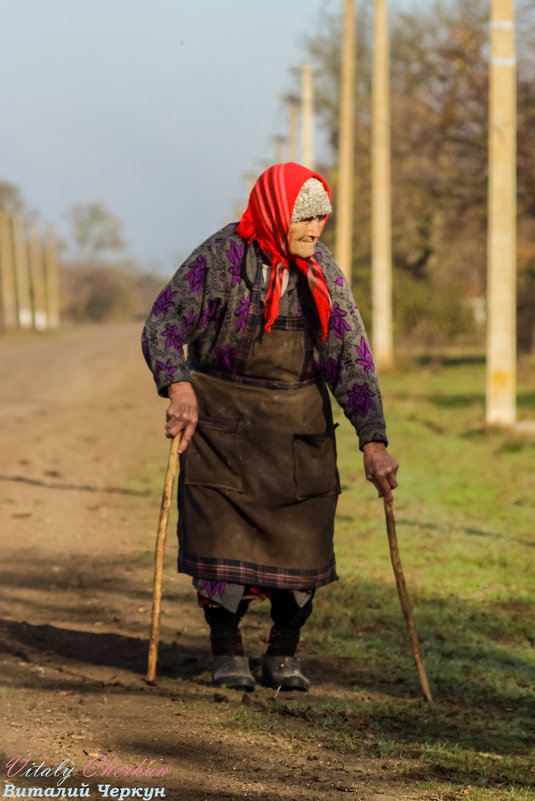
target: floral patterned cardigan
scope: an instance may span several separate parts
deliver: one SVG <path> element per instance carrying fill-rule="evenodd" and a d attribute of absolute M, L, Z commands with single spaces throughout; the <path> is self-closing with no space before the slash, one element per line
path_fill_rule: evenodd
<path fill-rule="evenodd" d="M 251 286 L 244 269 L 246 243 L 236 232 L 237 224 L 233 223 L 214 234 L 195 250 L 175 274 L 156 300 L 142 334 L 143 352 L 160 395 L 166 397 L 170 383 L 189 380 L 189 370 L 195 365 L 203 371 L 230 378 L 240 336 L 245 326 L 251 298 Z M 360 448 L 367 442 L 376 441 L 387 443 L 381 397 L 373 360 L 363 323 L 347 282 L 329 250 L 319 242 L 316 247 L 315 257 L 322 267 L 329 287 L 331 306 L 328 335 L 324 342 L 315 336 L 312 367 L 313 374 L 323 378 L 357 432 Z M 293 290 L 297 281 L 290 281 L 285 300 L 288 315 L 298 318 L 304 314 L 299 293 Z M 188 358 L 185 357 L 184 345 L 188 345 Z"/>

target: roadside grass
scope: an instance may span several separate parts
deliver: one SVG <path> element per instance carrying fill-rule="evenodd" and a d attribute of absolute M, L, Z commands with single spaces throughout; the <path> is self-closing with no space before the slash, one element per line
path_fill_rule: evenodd
<path fill-rule="evenodd" d="M 335 541 L 340 581 L 318 592 L 313 620 L 304 630 L 301 653 L 312 678 L 318 677 L 309 696 L 298 700 L 267 697 L 237 711 L 236 718 L 245 730 L 285 731 L 292 742 L 323 743 L 346 757 L 349 753 L 379 760 L 401 760 L 401 771 L 414 787 L 460 793 L 470 784 L 469 799 L 535 799 L 535 580 L 535 442 L 512 432 L 484 429 L 484 362 L 480 358 L 445 358 L 427 365 L 419 363 L 383 376 L 382 386 L 391 450 L 401 463 L 394 508 L 401 556 L 434 702 L 423 701 L 390 566 L 382 503 L 364 477 L 352 430 L 337 409 L 339 466 L 343 490 L 339 503 Z M 522 415 L 535 418 L 534 374 L 530 368 L 519 382 Z M 269 626 L 267 608 L 255 610 Z"/>

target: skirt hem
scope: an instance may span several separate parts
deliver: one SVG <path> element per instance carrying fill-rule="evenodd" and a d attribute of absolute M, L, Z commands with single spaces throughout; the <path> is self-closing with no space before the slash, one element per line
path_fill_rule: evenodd
<path fill-rule="evenodd" d="M 186 574 L 196 578 L 230 582 L 245 585 L 283 589 L 310 589 L 324 586 L 338 580 L 334 556 L 327 566 L 319 570 L 293 570 L 254 564 L 240 561 L 203 558 L 192 555 L 180 555 L 178 562 L 178 572 Z"/>

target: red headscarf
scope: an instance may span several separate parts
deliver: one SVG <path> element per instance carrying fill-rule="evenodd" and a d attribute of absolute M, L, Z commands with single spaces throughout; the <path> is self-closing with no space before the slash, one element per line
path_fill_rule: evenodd
<path fill-rule="evenodd" d="M 270 256 L 272 267 L 266 301 L 266 321 L 265 330 L 270 331 L 272 324 L 278 316 L 282 286 L 283 270 L 288 269 L 290 262 L 294 261 L 300 270 L 307 278 L 319 315 L 322 330 L 322 339 L 326 338 L 330 313 L 330 298 L 323 270 L 314 258 L 304 259 L 290 255 L 288 248 L 288 238 L 294 206 L 303 184 L 310 178 L 316 178 L 322 183 L 330 200 L 330 189 L 324 178 L 319 174 L 299 164 L 291 162 L 272 166 L 260 175 L 251 193 L 248 206 L 242 217 L 237 229 L 238 234 L 249 242 L 255 239 L 265 254 Z"/>

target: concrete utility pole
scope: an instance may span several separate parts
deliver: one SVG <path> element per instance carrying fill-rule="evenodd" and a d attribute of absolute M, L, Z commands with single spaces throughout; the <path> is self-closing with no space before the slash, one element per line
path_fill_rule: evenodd
<path fill-rule="evenodd" d="M 19 216 L 15 214 L 12 219 L 13 243 L 18 314 L 18 321 L 21 328 L 32 328 L 32 310 L 29 284 L 28 261 L 26 242 L 23 224 Z"/>
<path fill-rule="evenodd" d="M 29 240 L 29 253 L 31 284 L 32 305 L 33 311 L 33 323 L 36 330 L 47 330 L 48 324 L 46 307 L 45 280 L 42 249 L 40 241 L 35 230 L 32 230 Z"/>
<path fill-rule="evenodd" d="M 301 109 L 302 131 L 302 143 L 303 165 L 312 170 L 315 170 L 314 139 L 314 99 L 313 76 L 312 66 L 309 62 L 302 65 L 301 76 Z"/>
<path fill-rule="evenodd" d="M 491 425 L 514 425 L 516 416 L 516 68 L 514 30 L 514 0 L 492 0 L 490 31 L 491 45 L 489 103 L 489 178 L 488 201 L 488 258 L 487 293 L 488 309 L 486 422 Z"/>
<path fill-rule="evenodd" d="M 391 229 L 391 145 L 388 11 L 388 0 L 374 0 L 374 48 L 373 71 L 372 126 L 372 305 L 373 315 L 372 322 L 374 358 L 378 367 L 389 368 L 393 363 Z"/>
<path fill-rule="evenodd" d="M 352 247 L 353 213 L 354 172 L 354 117 L 356 29 L 354 0 L 344 0 L 343 40 L 341 74 L 339 124 L 338 187 L 336 202 L 336 259 L 347 280 L 351 285 Z"/>
<path fill-rule="evenodd" d="M 299 112 L 300 101 L 296 96 L 291 95 L 287 97 L 288 107 L 288 157 L 290 162 L 298 162 L 298 134 Z"/>
<path fill-rule="evenodd" d="M 6 211 L 0 211 L 0 330 L 7 331 L 17 326 L 17 312 L 14 277 L 12 239 L 10 220 Z"/>
<path fill-rule="evenodd" d="M 53 228 L 49 227 L 46 234 L 45 245 L 45 273 L 46 295 L 46 302 L 48 321 L 48 325 L 50 329 L 57 329 L 60 323 L 59 304 L 59 274 L 57 252 L 57 244 L 55 232 Z"/>

